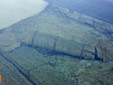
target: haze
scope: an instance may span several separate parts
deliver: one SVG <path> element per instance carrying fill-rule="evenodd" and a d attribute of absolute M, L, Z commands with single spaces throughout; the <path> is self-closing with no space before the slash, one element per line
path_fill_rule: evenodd
<path fill-rule="evenodd" d="M 21 20 L 29 17 L 39 13 L 40 12 L 46 7 L 48 3 L 42 0 L 0 0 L 0 29 L 4 29 L 4 28 L 9 26 Z"/>

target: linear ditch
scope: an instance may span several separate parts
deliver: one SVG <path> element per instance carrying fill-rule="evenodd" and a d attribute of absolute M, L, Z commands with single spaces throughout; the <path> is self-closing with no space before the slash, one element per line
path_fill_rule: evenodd
<path fill-rule="evenodd" d="M 6 60 L 14 66 L 19 72 L 21 74 L 33 85 L 35 85 L 37 84 L 30 79 L 28 77 L 25 73 L 23 73 L 21 69 L 9 59 L 6 57 L 0 52 L 0 55 Z"/>
<path fill-rule="evenodd" d="M 70 54 L 57 51 L 48 49 L 47 48 L 39 47 L 40 46 L 27 45 L 32 48 L 33 48 L 39 52 L 45 57 L 51 55 L 63 55 L 68 56 L 82 60 L 87 60 L 83 58 L 85 57 L 83 56 L 75 56 Z M 102 61 L 104 60 L 98 57 L 97 49 L 95 47 L 94 60 L 98 61 Z"/>
<path fill-rule="evenodd" d="M 40 52 L 45 58 L 47 54 L 47 56 L 52 55 L 64 55 L 76 58 L 83 60 L 84 60 L 84 57 L 76 56 L 75 56 L 68 54 L 56 51 L 47 49 L 45 48 L 40 47 L 31 45 L 26 45 L 29 47 L 33 48 L 39 52 Z M 34 81 L 30 79 L 29 76 L 24 73 L 17 65 L 8 58 L 5 56 L 4 55 L 4 54 L 0 52 L 0 55 L 6 60 L 14 66 L 19 72 L 21 74 L 31 83 L 33 84 L 31 85 L 38 85 L 34 82 L 32 82 Z M 97 54 L 98 54 L 97 51 L 96 47 L 95 50 L 95 52 L 94 56 L 95 54 L 95 59 L 94 60 L 102 61 L 103 60 L 99 58 Z M 50 64 L 51 64 L 51 63 L 50 62 Z M 39 81 L 39 83 L 40 83 L 40 82 Z"/>

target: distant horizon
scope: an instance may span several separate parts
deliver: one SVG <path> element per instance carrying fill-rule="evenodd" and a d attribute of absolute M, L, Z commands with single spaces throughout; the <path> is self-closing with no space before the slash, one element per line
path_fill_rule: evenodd
<path fill-rule="evenodd" d="M 113 18 L 111 15 L 113 15 L 113 12 L 108 10 L 111 10 L 110 6 L 111 6 L 113 7 L 112 4 L 113 4 L 113 0 L 97 0 L 100 1 L 104 1 L 109 3 L 106 3 L 106 4 L 110 3 L 109 6 L 105 6 L 105 9 L 102 9 L 101 12 L 98 8 L 99 3 L 101 2 L 96 3 L 98 2 L 93 0 L 89 0 L 90 1 L 95 1 L 92 4 L 94 5 L 89 5 L 89 9 L 87 6 L 88 5 L 88 0 L 87 0 L 87 1 L 83 0 L 74 1 L 78 3 L 73 3 L 70 5 L 71 2 L 67 1 L 69 0 L 64 1 L 66 0 L 59 1 L 61 0 L 52 1 L 54 0 L 27 0 L 2 0 L 4 1 L 0 1 L 0 30 L 6 28 L 11 25 L 16 23 L 22 20 L 30 17 L 34 15 L 39 13 L 45 9 L 49 2 L 50 3 L 56 2 L 55 4 L 74 11 L 78 12 L 82 14 L 86 14 L 85 15 L 93 17 L 106 22 L 113 24 L 112 20 Z M 104 5 L 101 4 L 99 7 L 102 8 L 103 8 Z M 96 8 L 94 8 L 97 3 L 98 5 L 97 4 Z M 91 8 L 91 7 L 95 9 L 94 10 L 92 9 Z M 74 6 L 74 5 L 76 5 L 75 9 Z M 81 10 L 85 10 L 85 12 L 83 11 Z M 96 13 L 95 11 L 96 9 Z M 63 3 L 64 2 L 66 3 Z M 105 4 L 104 2 L 103 3 Z M 86 7 L 83 7 L 84 6 Z"/>
<path fill-rule="evenodd" d="M 78 12 L 81 14 L 82 14 L 95 18 L 111 24 L 113 24 L 113 15 L 112 17 L 113 13 L 113 10 L 112 12 L 113 8 L 113 0 L 44 0 L 52 4 L 54 4 L 60 7 L 66 8 L 70 10 L 71 12 L 75 12 L 73 11 Z"/>
<path fill-rule="evenodd" d="M 47 2 L 43 0 L 32 0 L 34 1 L 30 0 L 25 1 L 27 0 L 2 0 L 4 1 L 0 1 L 0 29 L 3 29 L 19 21 L 32 16 L 39 13 L 40 12 L 47 6 L 48 2 Z"/>

